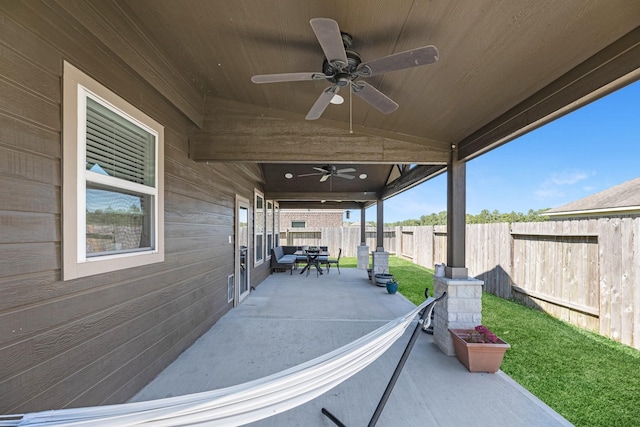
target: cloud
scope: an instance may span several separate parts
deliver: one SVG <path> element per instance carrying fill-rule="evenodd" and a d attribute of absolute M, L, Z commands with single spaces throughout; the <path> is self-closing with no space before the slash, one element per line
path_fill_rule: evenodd
<path fill-rule="evenodd" d="M 540 199 L 553 199 L 555 198 L 564 196 L 564 192 L 560 189 L 558 188 L 554 188 L 544 187 L 538 189 L 534 191 L 534 195 Z"/>
<path fill-rule="evenodd" d="M 575 172 L 570 172 L 554 173 L 546 180 L 555 185 L 571 185 L 581 181 L 588 178 L 590 176 L 586 172 L 579 171 Z"/>
<path fill-rule="evenodd" d="M 589 178 L 590 175 L 586 172 L 582 171 L 572 171 L 568 172 L 551 173 L 540 185 L 534 192 L 534 195 L 540 199 L 552 199 L 562 197 L 564 197 L 566 188 L 574 185 L 584 180 Z"/>

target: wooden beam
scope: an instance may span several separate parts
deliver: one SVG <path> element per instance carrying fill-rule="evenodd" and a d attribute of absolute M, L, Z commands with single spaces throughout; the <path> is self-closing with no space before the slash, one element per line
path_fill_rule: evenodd
<path fill-rule="evenodd" d="M 378 200 L 378 196 L 373 192 L 364 193 L 362 192 L 265 192 L 265 198 L 270 200 L 287 201 L 319 201 L 323 200 L 330 201 L 374 201 Z"/>
<path fill-rule="evenodd" d="M 599 307 L 597 308 L 587 306 L 579 304 L 568 302 L 556 297 L 546 295 L 537 291 L 529 290 L 519 287 L 515 285 L 511 285 L 512 289 L 516 292 L 521 293 L 527 296 L 545 301 L 558 306 L 581 312 L 588 315 L 599 317 L 600 313 Z"/>
<path fill-rule="evenodd" d="M 466 279 L 468 275 L 465 265 L 466 217 L 466 163 L 461 161 L 456 160 L 457 156 L 455 148 L 451 153 L 451 160 L 448 166 L 447 183 L 447 265 L 445 269 L 447 277 L 455 279 Z"/>
<path fill-rule="evenodd" d="M 279 201 L 279 206 L 281 210 L 294 209 L 329 209 L 358 210 L 362 209 L 363 203 L 350 201 L 337 202 L 333 201 L 326 201 L 324 204 L 319 201 Z"/>
<path fill-rule="evenodd" d="M 376 224 L 376 238 L 377 244 L 376 251 L 384 251 L 384 202 L 381 198 L 377 203 L 377 207 L 376 211 L 377 215 Z"/>
<path fill-rule="evenodd" d="M 418 165 L 413 168 L 403 173 L 401 177 L 385 186 L 382 190 L 380 196 L 382 199 L 386 199 L 400 192 L 419 184 L 440 174 L 446 171 L 446 166 L 438 165 Z"/>
<path fill-rule="evenodd" d="M 346 163 L 351 162 L 396 164 L 394 163 L 447 164 L 449 144 L 381 131 L 360 128 L 353 134 L 340 127 L 305 121 L 302 116 L 219 99 L 211 99 L 208 104 L 203 130 L 193 130 L 190 140 L 190 157 L 195 161 L 289 163 Z"/>
<path fill-rule="evenodd" d="M 361 241 L 361 245 L 366 245 L 366 210 L 363 206 L 363 208 L 361 208 L 360 229 Z"/>
<path fill-rule="evenodd" d="M 640 27 L 637 28 L 568 72 L 538 92 L 477 131 L 462 140 L 459 144 L 458 160 L 468 160 L 514 139 L 585 105 L 635 81 L 640 79 Z"/>

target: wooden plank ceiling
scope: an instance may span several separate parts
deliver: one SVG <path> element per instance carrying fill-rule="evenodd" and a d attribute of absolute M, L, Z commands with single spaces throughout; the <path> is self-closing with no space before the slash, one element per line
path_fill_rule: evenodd
<path fill-rule="evenodd" d="M 385 198 L 443 171 L 450 155 L 464 162 L 637 79 L 640 66 L 640 3 L 636 0 L 567 0 L 562 2 L 477 0 L 311 1 L 289 0 L 255 1 L 170 0 L 90 1 L 88 6 L 69 1 L 58 0 L 76 18 L 143 76 L 162 58 L 162 72 L 155 68 L 151 83 L 162 89 L 162 82 L 177 78 L 190 88 L 175 95 L 165 88 L 163 93 L 195 123 L 190 156 L 197 161 L 256 162 L 262 164 L 266 193 L 284 200 L 349 200 L 368 205 L 374 202 L 364 192 Z M 430 44 L 439 49 L 439 60 L 434 64 L 388 73 L 365 80 L 399 104 L 398 110 L 386 116 L 356 96 L 350 104 L 347 90 L 343 90 L 344 104 L 330 105 L 318 121 L 306 121 L 304 117 L 328 83 L 320 80 L 256 85 L 249 79 L 257 74 L 322 71 L 323 52 L 308 21 L 317 17 L 332 18 L 354 38 L 352 48 L 366 61 Z M 369 178 L 325 182 L 323 187 L 296 177 L 311 168 L 328 164 L 351 165 Z M 123 39 L 140 39 L 138 49 L 122 49 Z M 419 164 L 418 168 L 400 168 L 396 165 Z M 294 174 L 293 180 L 282 178 L 287 170 Z M 394 184 L 388 182 L 390 176 L 401 178 Z"/>

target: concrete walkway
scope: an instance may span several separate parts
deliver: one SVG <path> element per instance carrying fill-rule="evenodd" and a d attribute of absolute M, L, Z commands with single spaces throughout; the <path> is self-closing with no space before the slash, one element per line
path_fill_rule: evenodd
<path fill-rule="evenodd" d="M 241 383 L 275 373 L 326 353 L 362 336 L 415 307 L 400 294 L 389 295 L 384 288 L 372 285 L 363 270 L 343 269 L 340 276 L 335 268 L 323 276 L 276 273 L 260 284 L 242 304 L 228 313 L 191 347 L 130 401 L 140 401 L 210 390 Z M 444 426 L 562 426 L 571 424 L 500 371 L 496 374 L 470 373 L 453 357 L 445 356 L 432 341 L 432 336 L 421 333 L 377 425 L 381 427 Z M 366 426 L 370 419 L 414 328 L 415 322 L 395 345 L 369 367 L 314 400 L 291 410 L 251 424 L 255 426 L 335 426 L 320 410 L 324 406 L 349 426 Z"/>

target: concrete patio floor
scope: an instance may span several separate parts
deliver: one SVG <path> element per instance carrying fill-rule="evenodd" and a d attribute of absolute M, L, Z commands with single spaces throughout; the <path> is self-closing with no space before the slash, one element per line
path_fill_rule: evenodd
<path fill-rule="evenodd" d="M 362 336 L 416 307 L 400 294 L 389 295 L 384 288 L 373 285 L 362 270 L 343 268 L 340 276 L 334 267 L 330 273 L 317 277 L 314 272 L 308 276 L 292 273 L 275 273 L 262 282 L 243 303 L 229 312 L 173 363 L 134 397 L 130 401 L 140 401 L 210 390 L 237 384 L 278 372 L 326 353 Z M 445 356 L 433 342 L 431 335 L 421 333 L 377 425 L 382 427 L 415 426 L 563 426 L 571 424 L 500 371 L 496 374 L 470 373 L 453 357 Z M 415 320 L 403 336 L 381 357 L 371 365 L 338 386 L 306 404 L 249 425 L 254 426 L 335 426 L 321 411 L 324 406 L 348 426 L 366 426 L 371 417 L 415 326 Z"/>

